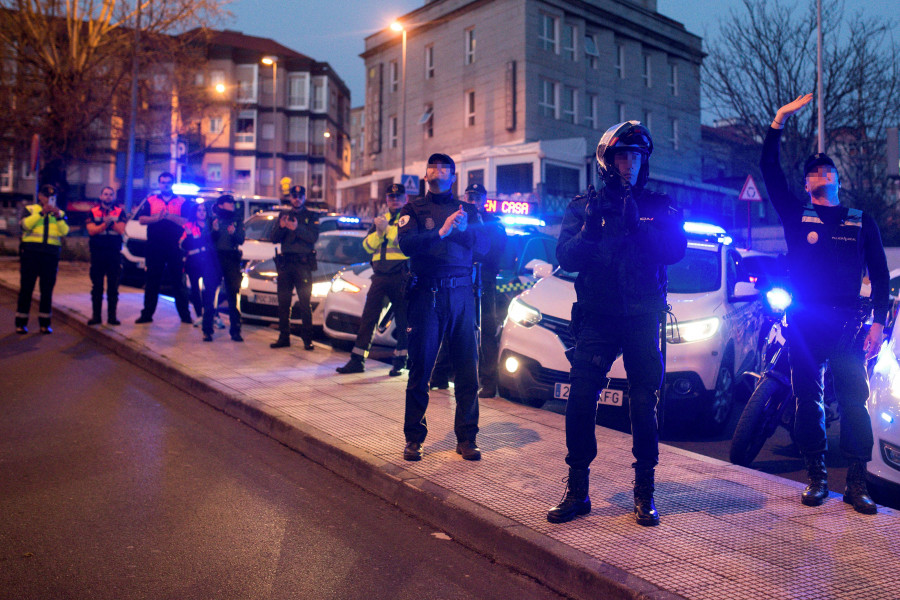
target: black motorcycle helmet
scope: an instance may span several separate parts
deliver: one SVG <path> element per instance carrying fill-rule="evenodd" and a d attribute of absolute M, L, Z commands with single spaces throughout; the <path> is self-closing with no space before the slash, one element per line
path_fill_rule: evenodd
<path fill-rule="evenodd" d="M 653 150 L 653 143 L 649 130 L 638 121 L 633 120 L 617 124 L 606 131 L 601 138 L 597 146 L 596 155 L 599 176 L 607 185 L 619 181 L 619 174 L 613 161 L 614 153 L 620 150 L 632 150 L 640 152 L 644 158 L 635 187 L 641 188 L 646 184 L 649 174 L 649 158 Z"/>

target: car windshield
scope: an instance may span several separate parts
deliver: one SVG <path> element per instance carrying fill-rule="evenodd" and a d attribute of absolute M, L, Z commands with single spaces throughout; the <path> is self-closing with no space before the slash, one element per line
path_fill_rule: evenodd
<path fill-rule="evenodd" d="M 274 226 L 275 221 L 275 217 L 271 215 L 262 215 L 258 214 L 251 217 L 245 222 L 245 240 L 268 241 L 270 240 L 271 231 Z"/>
<path fill-rule="evenodd" d="M 315 245 L 318 261 L 347 265 L 369 261 L 371 257 L 364 249 L 362 245 L 363 238 L 359 236 L 343 235 L 326 235 L 319 238 Z"/>
<path fill-rule="evenodd" d="M 685 256 L 680 262 L 668 267 L 668 292 L 680 294 L 690 294 L 710 292 L 720 288 L 720 273 L 719 252 L 711 244 L 709 248 L 688 247 Z M 553 274 L 557 277 L 569 281 L 574 281 L 578 273 L 568 272 L 560 268 Z"/>

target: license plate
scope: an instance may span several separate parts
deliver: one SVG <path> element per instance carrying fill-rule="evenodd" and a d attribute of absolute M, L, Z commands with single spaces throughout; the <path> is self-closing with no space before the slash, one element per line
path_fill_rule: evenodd
<path fill-rule="evenodd" d="M 277 295 L 259 294 L 255 294 L 253 300 L 255 303 L 269 305 L 278 306 L 278 300 Z"/>
<path fill-rule="evenodd" d="M 615 389 L 608 388 L 601 391 L 599 395 L 598 402 L 600 404 L 612 406 L 623 406 L 623 391 Z M 566 383 L 556 383 L 554 386 L 554 398 L 557 399 L 567 400 L 570 392 L 570 384 Z"/>

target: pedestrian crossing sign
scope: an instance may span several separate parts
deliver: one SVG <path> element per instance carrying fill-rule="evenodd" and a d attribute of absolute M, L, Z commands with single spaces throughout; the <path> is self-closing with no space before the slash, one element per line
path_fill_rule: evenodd
<path fill-rule="evenodd" d="M 406 191 L 407 195 L 414 196 L 418 196 L 419 192 L 419 178 L 417 175 L 403 174 L 401 177 L 401 183 Z"/>

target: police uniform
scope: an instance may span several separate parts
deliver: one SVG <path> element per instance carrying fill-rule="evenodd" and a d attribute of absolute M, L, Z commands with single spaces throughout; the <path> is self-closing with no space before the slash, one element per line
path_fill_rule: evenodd
<path fill-rule="evenodd" d="M 800 498 L 803 504 L 820 505 L 828 495 L 824 455 L 827 445 L 823 392 L 823 378 L 826 362 L 832 373 L 835 393 L 840 409 L 840 449 L 849 462 L 845 500 L 860 512 L 872 514 L 877 510 L 865 490 L 865 465 L 871 458 L 874 443 L 870 417 L 865 406 L 869 393 L 861 329 L 864 318 L 859 293 L 864 272 L 869 272 L 874 323 L 884 324 L 890 307 L 888 267 L 877 224 L 864 212 L 842 206 L 825 206 L 799 201 L 790 191 L 780 164 L 780 129 L 770 129 L 764 142 L 761 167 L 767 191 L 784 227 L 792 300 L 787 315 L 792 383 L 796 397 L 795 440 L 804 457 L 811 484 Z M 805 174 L 822 165 L 834 168 L 834 164 L 824 153 L 813 157 L 806 163 Z"/>
<path fill-rule="evenodd" d="M 388 223 L 385 233 L 379 233 L 375 225 L 370 228 L 362 243 L 366 252 L 372 255 L 371 262 L 373 272 L 350 362 L 336 370 L 341 373 L 363 372 L 364 363 L 370 349 L 373 335 L 382 311 L 384 299 L 387 298 L 392 305 L 397 339 L 392 368 L 389 375 L 397 376 L 406 365 L 407 349 L 407 307 L 405 289 L 408 273 L 408 257 L 399 249 L 397 224 L 402 208 L 393 212 L 389 211 L 381 215 Z M 405 189 L 398 184 L 392 184 L 387 191 L 388 195 L 405 196 Z"/>
<path fill-rule="evenodd" d="M 204 335 L 204 341 L 211 341 L 215 314 L 215 303 L 216 283 L 220 278 L 215 249 L 208 224 L 190 220 L 184 226 L 184 232 L 179 242 L 185 257 L 184 262 L 185 271 L 190 281 L 192 301 L 195 307 L 195 311 L 202 317 L 202 331 Z M 201 287 L 201 278 L 204 283 Z"/>
<path fill-rule="evenodd" d="M 184 226 L 167 219 L 147 224 L 146 265 L 146 280 L 143 309 L 137 322 L 144 323 L 151 321 L 157 307 L 159 293 L 163 278 L 171 286 L 176 308 L 183 323 L 191 323 L 188 300 L 183 281 L 183 254 L 179 246 L 179 242 Z M 166 211 L 170 214 L 181 216 L 186 200 L 176 194 L 167 200 L 157 193 L 147 198 L 137 213 L 137 217 L 146 216 L 154 216 Z"/>
<path fill-rule="evenodd" d="M 403 206 L 398 223 L 400 250 L 410 258 L 411 283 L 408 300 L 409 348 L 409 377 L 406 393 L 404 432 L 407 444 L 422 445 L 427 434 L 425 414 L 429 399 L 429 379 L 443 338 L 449 342 L 451 363 L 455 376 L 456 414 L 454 428 L 458 443 L 457 452 L 465 445 L 475 448 L 479 410 L 478 404 L 477 353 L 473 283 L 473 268 L 474 252 L 485 250 L 487 239 L 479 229 L 480 218 L 474 206 L 459 202 L 450 192 L 439 194 L 429 192 Z M 468 223 L 465 231 L 454 230 L 442 240 L 438 232 L 446 220 L 461 204 L 467 213 Z"/>
<path fill-rule="evenodd" d="M 311 350 L 313 332 L 311 307 L 310 303 L 312 288 L 312 274 L 316 267 L 315 244 L 318 238 L 318 214 L 303 206 L 298 209 L 291 207 L 284 211 L 297 220 L 297 228 L 293 231 L 276 223 L 272 236 L 272 242 L 281 245 L 280 253 L 276 256 L 278 306 L 280 337 L 273 347 L 280 347 L 289 345 L 292 292 L 296 289 L 298 295 L 297 312 L 302 322 L 301 333 L 305 348 Z"/>
<path fill-rule="evenodd" d="M 216 255 L 218 268 L 214 280 L 210 282 L 211 288 L 219 290 L 219 298 L 224 294 L 228 305 L 230 326 L 229 330 L 231 337 L 234 341 L 242 341 L 241 334 L 241 315 L 239 309 L 238 297 L 240 292 L 242 252 L 239 248 L 245 241 L 244 224 L 238 213 L 226 211 L 217 204 L 212 215 L 214 224 L 218 220 L 218 229 L 212 228 L 211 233 Z M 229 225 L 234 225 L 234 233 L 229 233 L 227 229 Z"/>
<path fill-rule="evenodd" d="M 118 324 L 117 316 L 118 290 L 121 273 L 121 259 L 122 235 L 114 229 L 114 224 L 127 222 L 127 214 L 117 205 L 107 209 L 101 204 L 92 208 L 88 218 L 92 224 L 103 229 L 90 235 L 89 245 L 91 257 L 89 274 L 92 284 L 91 296 L 92 302 L 92 316 L 91 323 L 100 323 L 105 279 L 107 288 L 108 320 L 109 324 Z M 107 222 L 110 217 L 113 222 Z"/>
<path fill-rule="evenodd" d="M 50 333 L 52 298 L 61 250 L 61 240 L 69 231 L 64 212 L 60 211 L 59 217 L 49 213 L 42 216 L 42 207 L 39 203 L 25 206 L 26 215 L 21 219 L 22 236 L 19 249 L 20 263 L 20 287 L 15 318 L 17 333 L 25 333 L 32 301 L 32 294 L 38 279 L 40 279 L 40 297 L 38 319 L 42 333 Z"/>

